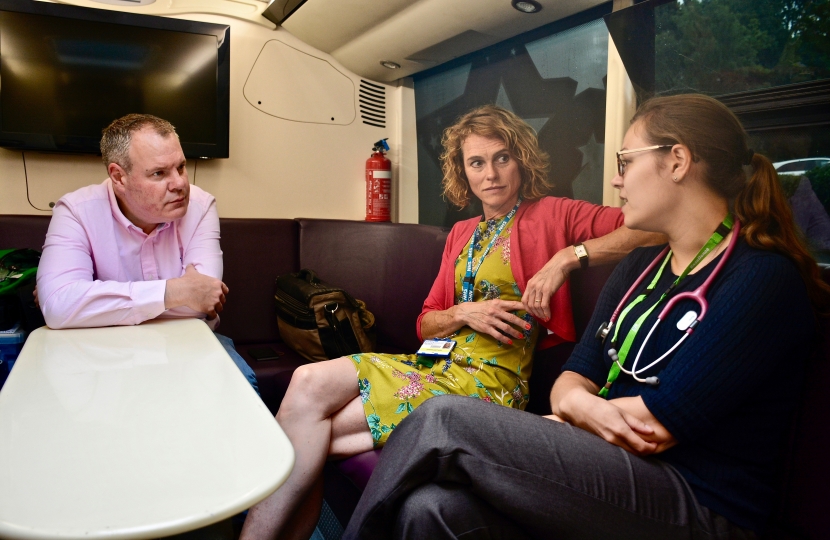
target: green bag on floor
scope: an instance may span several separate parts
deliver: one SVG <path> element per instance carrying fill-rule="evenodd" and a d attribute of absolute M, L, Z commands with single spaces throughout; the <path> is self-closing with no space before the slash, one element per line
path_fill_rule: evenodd
<path fill-rule="evenodd" d="M 8 294 L 12 292 L 20 286 L 36 278 L 37 268 L 42 253 L 31 249 L 11 249 L 9 250 L 0 250 L 0 295 Z"/>

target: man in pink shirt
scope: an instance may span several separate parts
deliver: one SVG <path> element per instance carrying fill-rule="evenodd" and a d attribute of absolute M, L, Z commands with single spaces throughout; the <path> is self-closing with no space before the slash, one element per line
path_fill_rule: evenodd
<path fill-rule="evenodd" d="M 102 184 L 87 186 L 64 196 L 55 204 L 37 274 L 37 296 L 47 325 L 53 329 L 137 324 L 153 318 L 202 318 L 214 330 L 229 289 L 222 281 L 223 266 L 218 215 L 214 198 L 199 188 L 189 185 L 185 158 L 174 127 L 167 121 L 148 115 L 131 114 L 115 121 L 103 131 L 100 150 L 109 176 Z M 236 352 L 230 339 L 216 335 L 250 383 L 256 388 L 256 380 L 252 370 Z"/>

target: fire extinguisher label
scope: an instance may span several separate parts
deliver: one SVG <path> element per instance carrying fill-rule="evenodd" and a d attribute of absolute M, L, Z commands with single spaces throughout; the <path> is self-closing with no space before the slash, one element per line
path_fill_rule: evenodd
<path fill-rule="evenodd" d="M 373 178 L 378 179 L 391 179 L 392 175 L 391 171 L 387 170 L 374 170 L 373 172 L 372 170 Z"/>

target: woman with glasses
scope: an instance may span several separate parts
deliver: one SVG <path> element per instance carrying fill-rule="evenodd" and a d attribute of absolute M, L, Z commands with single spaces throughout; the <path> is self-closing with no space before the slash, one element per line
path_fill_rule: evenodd
<path fill-rule="evenodd" d="M 620 190 L 626 227 L 665 234 L 669 245 L 637 249 L 618 265 L 599 298 L 590 328 L 576 348 L 550 393 L 553 415 L 547 418 L 445 396 L 427 402 L 394 431 L 343 538 L 586 538 L 754 538 L 761 533 L 774 501 L 776 460 L 798 399 L 800 380 L 815 337 L 815 314 L 830 311 L 830 290 L 819 278 L 818 268 L 799 239 L 772 164 L 747 148 L 747 136 L 737 118 L 718 101 L 698 94 L 648 100 L 636 113 L 618 156 L 618 174 L 612 182 Z"/>
<path fill-rule="evenodd" d="M 277 492 L 249 512 L 242 538 L 308 537 L 319 513 L 322 494 L 321 470 L 327 457 L 345 457 L 383 446 L 390 434 L 414 409 L 435 396 L 447 394 L 463 395 L 468 400 L 524 410 L 529 398 L 528 383 L 535 349 L 576 339 L 568 289 L 562 286 L 571 270 L 592 264 L 619 260 L 635 246 L 659 239 L 622 227 L 620 210 L 568 199 L 548 197 L 547 156 L 539 147 L 532 128 L 510 111 L 494 106 L 485 106 L 469 112 L 443 134 L 444 194 L 453 203 L 463 209 L 475 198 L 482 202 L 483 216 L 455 224 L 448 237 L 441 267 L 416 327 L 420 339 L 445 339 L 437 347 L 450 353 L 444 356 L 365 353 L 300 367 L 295 372 L 276 418 L 294 446 L 297 459 L 290 478 Z"/>

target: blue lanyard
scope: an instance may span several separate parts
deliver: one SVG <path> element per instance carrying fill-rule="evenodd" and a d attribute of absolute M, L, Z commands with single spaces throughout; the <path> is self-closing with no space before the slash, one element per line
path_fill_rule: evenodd
<path fill-rule="evenodd" d="M 507 224 L 516 213 L 522 200 L 520 198 L 511 211 L 503 218 L 486 248 L 481 255 L 479 263 L 473 271 L 474 246 L 478 243 L 479 235 L 479 227 L 476 226 L 469 246 L 465 276 L 462 281 L 462 302 L 473 302 L 474 281 L 477 274 L 483 263 L 484 259 Z"/>

